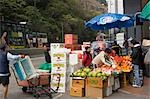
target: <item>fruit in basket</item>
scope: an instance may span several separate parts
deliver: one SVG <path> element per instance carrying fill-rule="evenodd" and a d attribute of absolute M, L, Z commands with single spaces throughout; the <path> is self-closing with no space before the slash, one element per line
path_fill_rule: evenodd
<path fill-rule="evenodd" d="M 81 77 L 81 73 L 79 71 L 77 74 L 77 77 Z"/>
<path fill-rule="evenodd" d="M 89 72 L 87 76 L 90 77 L 92 77 L 92 72 Z"/>
<path fill-rule="evenodd" d="M 82 72 L 80 76 L 81 77 L 86 77 L 88 75 L 84 72 Z"/>
<path fill-rule="evenodd" d="M 77 73 L 79 72 L 75 72 L 74 71 L 73 76 L 77 76 Z"/>
<path fill-rule="evenodd" d="M 75 72 L 81 73 L 82 71 L 82 69 L 80 69 Z"/>
<path fill-rule="evenodd" d="M 89 68 L 83 68 L 83 71 L 87 73 L 88 73 L 92 70 Z"/>
<path fill-rule="evenodd" d="M 123 59 L 129 61 L 131 61 L 132 60 L 130 56 L 123 56 Z"/>
<path fill-rule="evenodd" d="M 98 73 L 97 76 L 97 77 L 101 77 L 102 75 L 102 73 Z"/>
<path fill-rule="evenodd" d="M 92 77 L 96 77 L 97 76 L 97 72 L 95 71 L 92 72 Z"/>

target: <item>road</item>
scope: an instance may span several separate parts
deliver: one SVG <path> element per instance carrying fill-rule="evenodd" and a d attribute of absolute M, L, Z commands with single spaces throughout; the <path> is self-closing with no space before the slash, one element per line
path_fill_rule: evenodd
<path fill-rule="evenodd" d="M 8 99 L 36 99 L 30 94 L 26 94 L 22 92 L 21 87 L 18 86 L 15 79 L 13 74 L 12 73 L 10 80 L 10 84 L 9 88 Z M 150 97 L 134 95 L 126 93 L 120 91 L 118 92 L 117 92 L 108 97 L 107 97 L 103 99 L 150 99 Z M 84 97 L 80 98 L 82 97 L 73 97 L 69 96 L 69 93 L 68 92 L 64 94 L 57 94 L 53 96 L 54 98 L 52 99 L 90 99 L 92 98 Z M 36 69 L 39 64 L 44 62 L 44 57 L 38 57 L 36 58 L 32 58 L 32 61 L 35 67 L 36 67 Z M 0 86 L 0 97 L 2 94 L 2 86 Z M 38 98 L 41 99 L 48 99 L 48 97 L 40 97 L 42 98 Z"/>

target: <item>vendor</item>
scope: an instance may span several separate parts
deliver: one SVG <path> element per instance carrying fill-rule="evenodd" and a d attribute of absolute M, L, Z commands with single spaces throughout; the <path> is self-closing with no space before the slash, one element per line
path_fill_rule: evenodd
<path fill-rule="evenodd" d="M 105 51 L 101 51 L 92 61 L 92 64 L 97 67 L 100 66 L 104 65 L 104 64 L 108 66 L 112 66 L 114 69 L 116 67 L 113 60 L 110 55 L 112 51 L 110 50 L 112 49 L 106 48 Z"/>

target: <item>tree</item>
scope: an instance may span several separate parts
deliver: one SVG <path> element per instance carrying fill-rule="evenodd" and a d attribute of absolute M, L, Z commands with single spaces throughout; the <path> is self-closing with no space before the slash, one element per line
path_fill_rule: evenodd
<path fill-rule="evenodd" d="M 27 18 L 24 14 L 24 7 L 26 4 L 24 0 L 0 0 L 0 16 L 4 16 L 5 20 L 9 20 L 16 21 L 26 20 Z"/>
<path fill-rule="evenodd" d="M 30 27 L 32 31 L 43 32 L 51 33 L 53 35 L 52 37 L 54 41 L 57 40 L 53 37 L 58 37 L 61 42 L 62 28 L 63 26 L 64 33 L 71 33 L 78 34 L 79 36 L 79 40 L 82 41 L 89 40 L 95 38 L 95 32 L 85 28 L 84 23 L 86 21 L 97 15 L 102 13 L 104 11 L 98 10 L 88 9 L 88 10 L 83 7 L 83 3 L 85 3 L 88 1 L 86 0 L 0 0 L 0 16 L 4 16 L 5 18 L 5 20 L 9 20 L 17 22 L 24 21 L 26 21 Z M 92 3 L 93 1 L 96 3 L 93 3 L 92 6 L 99 3 L 97 0 L 88 0 L 89 1 Z M 85 5 L 88 6 L 90 5 Z M 96 7 L 98 6 L 97 4 Z"/>

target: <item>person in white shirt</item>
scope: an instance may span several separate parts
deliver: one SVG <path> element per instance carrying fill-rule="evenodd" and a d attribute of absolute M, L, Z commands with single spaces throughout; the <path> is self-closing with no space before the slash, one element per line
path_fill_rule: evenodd
<path fill-rule="evenodd" d="M 110 56 L 109 54 L 111 53 L 111 49 L 107 48 L 106 47 L 105 51 L 101 51 L 92 61 L 92 64 L 95 65 L 96 65 L 96 67 L 102 66 L 104 64 L 108 66 L 112 66 L 114 69 L 116 67 L 113 60 Z"/>
<path fill-rule="evenodd" d="M 10 73 L 9 68 L 9 63 L 10 61 L 14 61 L 20 58 L 23 58 L 25 56 L 23 55 L 13 55 L 10 53 L 6 51 L 7 45 L 5 44 L 0 44 L 0 84 L 2 84 L 4 88 L 3 89 L 3 94 L 2 99 L 7 99 L 8 88 L 9 82 Z"/>

